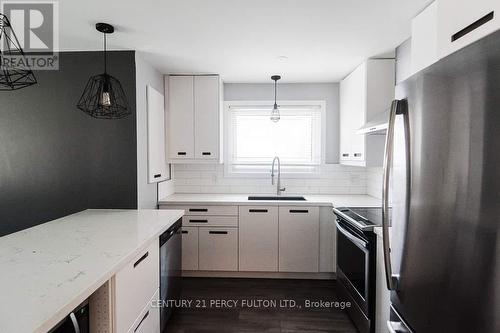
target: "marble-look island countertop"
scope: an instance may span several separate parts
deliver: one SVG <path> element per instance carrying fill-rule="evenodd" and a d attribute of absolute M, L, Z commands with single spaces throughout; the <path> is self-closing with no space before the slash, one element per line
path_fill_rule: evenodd
<path fill-rule="evenodd" d="M 0 332 L 18 333 L 47 332 L 145 248 L 184 214 L 182 210 L 88 210 L 49 222 L 12 234 L 0 238 Z"/>
<path fill-rule="evenodd" d="M 283 205 L 306 206 L 323 206 L 342 207 L 346 206 L 351 207 L 381 207 L 381 200 L 368 195 L 304 195 L 306 201 L 282 201 L 274 200 L 270 201 L 254 200 L 248 200 L 248 195 L 244 194 L 174 194 L 160 200 L 158 204 L 180 204 L 219 205 L 223 204 L 232 205 Z M 263 196 L 261 194 L 256 196 Z"/>

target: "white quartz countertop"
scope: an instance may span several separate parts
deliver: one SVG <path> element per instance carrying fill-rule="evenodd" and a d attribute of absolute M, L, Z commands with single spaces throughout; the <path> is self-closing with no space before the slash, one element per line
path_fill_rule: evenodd
<path fill-rule="evenodd" d="M 233 204 L 242 205 L 278 205 L 311 206 L 326 206 L 341 207 L 345 206 L 352 207 L 381 207 L 381 200 L 371 196 L 365 195 L 304 195 L 307 201 L 279 201 L 275 200 L 271 201 L 252 200 L 248 200 L 248 195 L 240 194 L 173 194 L 159 201 L 160 204 L 194 204 L 207 205 L 211 204 L 216 205 L 225 204 L 229 205 Z"/>
<path fill-rule="evenodd" d="M 165 231 L 183 215 L 183 210 L 87 210 L 82 212 L 49 222 L 12 234 L 0 238 L 0 332 L 46 332 L 61 320 L 103 284 Z"/>

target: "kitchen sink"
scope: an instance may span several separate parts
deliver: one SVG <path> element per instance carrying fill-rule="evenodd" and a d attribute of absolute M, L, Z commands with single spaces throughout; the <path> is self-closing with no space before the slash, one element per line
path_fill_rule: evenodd
<path fill-rule="evenodd" d="M 306 199 L 302 196 L 250 196 L 249 195 L 248 200 L 254 200 L 271 201 L 275 200 L 286 201 L 306 201 Z"/>

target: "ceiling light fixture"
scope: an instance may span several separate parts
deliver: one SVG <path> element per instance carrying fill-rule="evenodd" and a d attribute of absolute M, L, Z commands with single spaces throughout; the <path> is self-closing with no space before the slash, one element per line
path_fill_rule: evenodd
<path fill-rule="evenodd" d="M 281 76 L 277 75 L 273 75 L 271 78 L 274 82 L 274 95 L 275 99 L 274 100 L 274 105 L 271 114 L 270 119 L 274 122 L 278 122 L 280 119 L 279 106 L 278 108 L 277 101 L 277 81 L 281 79 Z"/>
<path fill-rule="evenodd" d="M 114 26 L 104 23 L 97 23 L 95 28 L 104 35 L 104 73 L 90 77 L 83 93 L 77 105 L 79 109 L 95 118 L 102 119 L 118 119 L 123 118 L 131 114 L 125 94 L 119 80 L 115 78 L 107 73 L 107 54 L 106 35 L 114 32 Z"/>
<path fill-rule="evenodd" d="M 10 22 L 6 16 L 0 13 L 0 41 L 2 45 L 0 49 L 0 64 L 1 68 L 0 73 L 0 90 L 4 91 L 9 90 L 16 90 L 38 83 L 28 63 L 24 53 L 16 36 Z"/>

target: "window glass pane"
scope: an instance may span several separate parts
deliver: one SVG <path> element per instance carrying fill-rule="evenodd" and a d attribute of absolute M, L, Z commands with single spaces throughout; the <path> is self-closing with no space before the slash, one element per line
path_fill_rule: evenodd
<path fill-rule="evenodd" d="M 239 165 L 241 170 L 248 169 L 245 165 L 268 165 L 275 156 L 279 156 L 283 166 L 304 166 L 319 165 L 321 161 L 321 109 L 316 106 L 296 108 L 280 108 L 281 119 L 277 122 L 272 122 L 269 117 L 270 111 L 266 108 L 231 108 L 229 115 L 229 158 L 227 162 L 235 166 Z"/>

